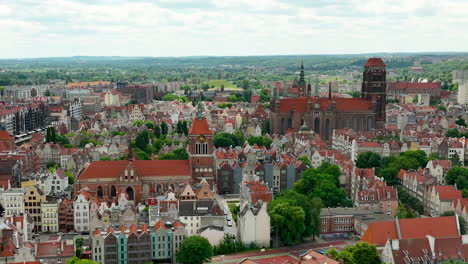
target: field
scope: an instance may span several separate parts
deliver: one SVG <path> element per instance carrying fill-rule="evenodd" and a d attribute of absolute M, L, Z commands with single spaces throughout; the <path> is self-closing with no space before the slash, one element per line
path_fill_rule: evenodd
<path fill-rule="evenodd" d="M 235 91 L 242 91 L 243 89 L 239 87 L 228 81 L 224 80 L 211 80 L 207 82 L 207 83 L 210 87 L 209 91 L 220 90 L 222 85 L 224 85 L 224 89 L 226 90 Z M 216 88 L 211 88 L 213 86 Z"/>

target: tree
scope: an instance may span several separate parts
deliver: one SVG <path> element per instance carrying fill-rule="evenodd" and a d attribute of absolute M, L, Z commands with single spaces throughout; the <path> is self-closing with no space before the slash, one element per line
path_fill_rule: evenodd
<path fill-rule="evenodd" d="M 368 151 L 359 154 L 356 162 L 356 166 L 359 168 L 377 168 L 381 166 L 381 159 L 380 155 L 370 151 Z"/>
<path fill-rule="evenodd" d="M 136 120 L 133 124 L 133 126 L 141 127 L 143 125 L 143 121 L 141 120 Z"/>
<path fill-rule="evenodd" d="M 408 151 L 400 153 L 400 157 L 403 159 L 414 159 L 419 163 L 419 167 L 424 167 L 426 166 L 428 161 L 427 156 L 425 152 L 421 150 L 418 150 L 414 151 Z"/>
<path fill-rule="evenodd" d="M 47 89 L 44 95 L 47 96 L 45 97 L 51 96 L 50 90 L 48 89 Z"/>
<path fill-rule="evenodd" d="M 459 157 L 458 152 L 455 151 L 455 152 L 451 158 L 448 159 L 451 161 L 452 166 L 457 167 L 461 166 L 462 164 L 460 160 L 460 155 Z"/>
<path fill-rule="evenodd" d="M 100 161 L 108 161 L 113 160 L 108 156 L 102 156 L 101 158 L 100 156 Z"/>
<path fill-rule="evenodd" d="M 342 260 L 347 264 L 381 264 L 380 256 L 375 245 L 370 245 L 365 242 L 359 242 L 353 246 L 349 246 L 345 248 L 339 252 L 334 249 L 330 249 L 325 254 L 330 256 L 337 261 Z"/>
<path fill-rule="evenodd" d="M 319 198 L 313 198 L 311 201 L 311 208 L 312 206 L 311 215 L 311 227 L 313 238 L 314 241 L 316 235 L 317 237 L 320 233 L 320 226 L 321 228 L 320 221 L 320 214 L 321 210 L 323 207 L 323 203 L 321 199 Z"/>
<path fill-rule="evenodd" d="M 460 126 L 466 127 L 467 125 L 465 119 L 461 118 L 459 119 L 458 119 L 455 123 Z"/>
<path fill-rule="evenodd" d="M 161 136 L 161 130 L 160 126 L 156 125 L 154 128 L 154 134 L 156 138 L 160 138 Z"/>
<path fill-rule="evenodd" d="M 456 138 L 460 137 L 460 134 L 457 128 L 452 128 L 454 129 L 448 129 L 446 133 L 446 137 Z"/>
<path fill-rule="evenodd" d="M 152 121 L 147 121 L 145 124 L 145 126 L 149 129 L 154 129 L 154 122 Z"/>
<path fill-rule="evenodd" d="M 306 156 L 302 156 L 296 159 L 300 161 L 310 168 L 312 168 L 312 165 L 308 157 Z"/>
<path fill-rule="evenodd" d="M 161 124 L 161 131 L 162 135 L 167 135 L 168 133 L 168 125 L 163 121 Z"/>
<path fill-rule="evenodd" d="M 379 177 L 383 177 L 384 178 L 386 183 L 391 186 L 398 184 L 398 180 L 397 175 L 398 175 L 398 171 L 397 169 L 393 167 L 388 167 L 390 168 L 385 168 L 380 170 L 379 175 Z"/>
<path fill-rule="evenodd" d="M 458 167 L 452 167 L 447 173 L 446 179 L 447 183 L 452 185 L 456 183 L 458 190 L 468 189 L 468 168 Z"/>
<path fill-rule="evenodd" d="M 64 174 L 68 177 L 68 181 L 69 185 L 73 185 L 74 184 L 75 176 L 71 173 L 67 171 L 68 172 L 64 172 Z"/>
<path fill-rule="evenodd" d="M 399 205 L 397 209 L 397 214 L 398 218 L 403 219 L 410 218 L 414 218 L 417 216 L 412 211 L 405 206 L 403 205 Z"/>
<path fill-rule="evenodd" d="M 201 264 L 205 262 L 209 262 L 213 255 L 213 249 L 211 245 L 207 239 L 203 237 L 199 236 L 191 236 L 183 241 L 181 245 L 177 254 L 177 261 L 186 264 Z"/>
<path fill-rule="evenodd" d="M 302 208 L 298 206 L 292 206 L 287 203 L 280 203 L 275 206 L 270 210 L 269 214 L 271 218 L 271 224 L 278 234 L 281 241 L 287 245 L 292 245 L 300 243 L 302 240 L 302 236 L 306 228 L 304 222 L 305 218 L 305 214 Z"/>
<path fill-rule="evenodd" d="M 139 148 L 140 150 L 145 151 L 146 151 L 148 143 L 149 143 L 149 135 L 147 130 L 143 130 L 140 134 L 139 133 L 135 139 L 135 146 Z"/>
<path fill-rule="evenodd" d="M 165 95 L 162 98 L 163 101 L 171 101 L 178 100 L 179 98 L 179 96 L 175 94 L 171 93 L 169 93 Z"/>

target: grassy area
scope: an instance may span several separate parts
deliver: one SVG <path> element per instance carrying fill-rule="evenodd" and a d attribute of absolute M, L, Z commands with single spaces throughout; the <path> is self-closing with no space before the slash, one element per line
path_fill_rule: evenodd
<path fill-rule="evenodd" d="M 343 78 L 336 76 L 333 76 L 329 77 L 325 79 L 321 79 L 318 81 L 322 84 L 326 84 L 330 82 L 338 81 L 339 83 L 343 83 L 345 80 Z"/>
<path fill-rule="evenodd" d="M 229 200 L 225 201 L 229 204 L 230 203 L 235 203 L 233 204 L 238 203 L 239 203 L 239 200 Z"/>
<path fill-rule="evenodd" d="M 228 81 L 224 80 L 211 80 L 207 82 L 210 87 L 215 86 L 215 88 L 221 88 L 221 87 L 223 84 L 225 89 L 230 88 L 236 88 L 236 85 Z"/>

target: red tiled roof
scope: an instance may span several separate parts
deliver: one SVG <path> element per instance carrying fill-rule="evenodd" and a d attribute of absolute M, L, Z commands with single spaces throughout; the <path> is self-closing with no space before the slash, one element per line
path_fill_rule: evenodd
<path fill-rule="evenodd" d="M 366 67 L 373 66 L 386 66 L 382 59 L 380 58 L 369 58 L 367 62 L 363 65 Z"/>
<path fill-rule="evenodd" d="M 13 138 L 8 131 L 2 131 L 4 130 L 0 131 L 0 140 L 12 140 Z"/>
<path fill-rule="evenodd" d="M 135 160 L 133 163 L 137 172 L 142 176 L 185 176 L 190 175 L 189 160 Z M 80 176 L 79 179 L 99 178 L 114 178 L 118 177 L 130 161 L 126 160 L 120 161 L 96 161 L 90 164 Z"/>
<path fill-rule="evenodd" d="M 67 245 L 65 241 L 48 241 L 44 242 L 38 242 L 37 249 L 36 257 L 38 258 L 49 257 L 59 256 L 70 257 L 74 256 L 75 252 L 74 251 L 74 246 L 73 244 L 69 245 Z M 63 247 L 63 251 L 59 254 L 57 253 L 60 252 L 61 245 L 61 243 Z"/>
<path fill-rule="evenodd" d="M 454 186 L 448 185 L 442 185 L 440 186 L 436 186 L 434 187 L 439 196 L 439 199 L 442 200 L 453 200 L 462 198 L 462 191 L 460 190 L 456 190 Z"/>
<path fill-rule="evenodd" d="M 206 119 L 206 117 L 204 117 L 200 120 L 198 117 L 194 118 L 192 126 L 189 132 L 190 135 L 212 135 L 213 133 L 210 129 L 208 123 Z"/>
<path fill-rule="evenodd" d="M 361 240 L 376 245 L 384 245 L 388 239 L 395 239 L 399 238 L 398 235 L 396 221 L 399 221 L 400 232 L 401 236 L 400 239 L 411 238 L 421 238 L 430 235 L 437 238 L 444 237 L 453 237 L 459 235 L 458 228 L 455 216 L 449 216 L 447 217 L 421 218 L 405 219 L 400 219 L 392 221 L 373 222 L 369 224 L 367 229 Z"/>

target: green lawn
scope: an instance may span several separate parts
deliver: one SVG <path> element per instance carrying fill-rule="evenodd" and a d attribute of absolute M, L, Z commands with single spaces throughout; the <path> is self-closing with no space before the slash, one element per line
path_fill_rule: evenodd
<path fill-rule="evenodd" d="M 214 85 L 216 89 L 217 88 L 220 88 L 222 84 L 223 86 L 224 84 L 224 88 L 236 88 L 236 85 L 228 81 L 224 80 L 209 80 L 208 83 L 210 87 Z"/>

